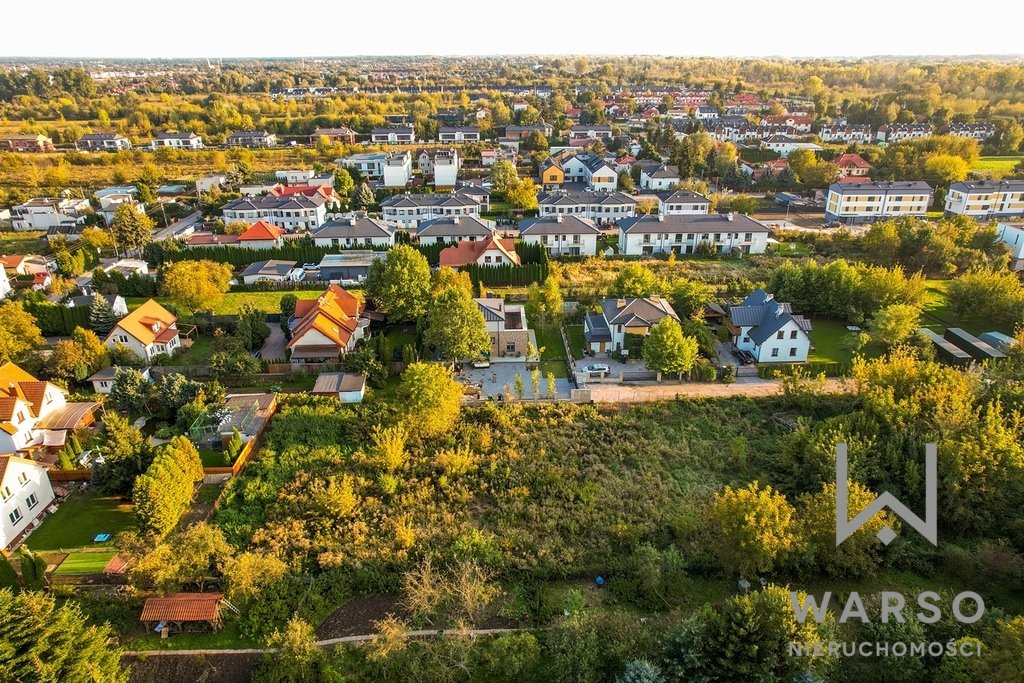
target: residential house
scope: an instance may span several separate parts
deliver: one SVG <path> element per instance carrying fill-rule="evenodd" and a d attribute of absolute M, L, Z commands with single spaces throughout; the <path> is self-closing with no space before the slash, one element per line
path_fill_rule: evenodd
<path fill-rule="evenodd" d="M 373 144 L 411 144 L 415 142 L 414 126 L 395 126 L 397 127 L 374 128 L 371 132 L 371 138 L 370 142 Z"/>
<path fill-rule="evenodd" d="M 119 369 L 116 365 L 112 367 L 103 368 L 92 375 L 85 380 L 92 384 L 94 393 L 106 395 L 111 393 L 116 374 Z M 146 381 L 152 381 L 151 370 L 149 366 L 136 369 Z"/>
<path fill-rule="evenodd" d="M 298 185 L 305 186 L 309 186 L 309 182 L 315 175 L 315 171 L 308 169 L 295 169 L 291 170 L 275 171 L 275 179 L 289 186 L 294 186 Z"/>
<path fill-rule="evenodd" d="M 195 232 L 188 236 L 184 242 L 185 249 L 224 246 L 230 246 L 235 247 L 239 246 L 238 235 L 216 234 L 202 230 L 201 232 Z"/>
<path fill-rule="evenodd" d="M 151 145 L 154 149 L 161 147 L 167 147 L 183 149 L 204 149 L 202 137 L 192 132 L 165 131 L 160 133 L 152 140 Z"/>
<path fill-rule="evenodd" d="M 600 312 L 587 314 L 584 320 L 584 338 L 590 351 L 598 354 L 627 349 L 626 335 L 636 335 L 645 336 L 650 333 L 651 328 L 667 316 L 678 321 L 678 317 L 668 300 L 658 295 L 644 298 L 603 299 L 600 303 Z"/>
<path fill-rule="evenodd" d="M 880 182 L 846 183 L 834 183 L 829 187 L 826 202 L 825 215 L 826 221 L 837 221 L 841 223 L 853 224 L 876 221 L 880 219 L 907 216 L 925 217 L 932 200 L 933 189 L 924 181 L 884 181 Z"/>
<path fill-rule="evenodd" d="M 276 135 L 265 130 L 244 130 L 231 132 L 226 141 L 227 146 L 233 147 L 254 148 L 265 148 L 277 146 L 277 140 Z"/>
<path fill-rule="evenodd" d="M 659 202 L 659 213 L 666 215 L 695 214 L 708 214 L 710 207 L 710 199 L 698 193 L 686 190 L 676 190 L 671 192 L 663 192 L 656 195 Z"/>
<path fill-rule="evenodd" d="M 987 140 L 996 134 L 996 129 L 993 123 L 951 123 L 948 127 L 947 134 L 960 137 L 964 137 L 981 141 Z"/>
<path fill-rule="evenodd" d="M 412 175 L 412 155 L 407 151 L 387 154 L 381 165 L 383 184 L 386 187 L 405 187 L 409 182 Z"/>
<path fill-rule="evenodd" d="M 354 144 L 356 141 L 356 134 L 352 129 L 342 126 L 340 127 L 334 127 L 326 128 L 318 127 L 310 137 L 310 144 L 315 145 L 323 138 L 327 138 L 329 142 L 334 143 Z"/>
<path fill-rule="evenodd" d="M 91 425 L 94 421 L 94 411 L 97 406 L 94 402 L 66 403 L 66 391 L 48 382 L 38 380 L 15 364 L 8 362 L 0 366 L 0 454 L 26 453 L 49 448 L 59 448 L 63 446 L 68 432 Z"/>
<path fill-rule="evenodd" d="M 468 241 L 484 240 L 492 236 L 495 230 L 493 222 L 481 219 L 477 216 L 443 216 L 443 217 L 422 221 L 415 229 L 415 235 L 418 243 L 423 245 L 439 243 L 454 243 Z"/>
<path fill-rule="evenodd" d="M 124 317 L 128 313 L 128 309 L 126 301 L 123 297 L 117 294 L 101 294 L 111 307 L 114 316 L 118 318 Z M 64 305 L 69 308 L 90 308 L 94 302 L 94 295 L 69 296 Z"/>
<path fill-rule="evenodd" d="M 441 250 L 439 257 L 439 266 L 457 269 L 474 264 L 484 266 L 521 265 L 521 260 L 515 249 L 515 239 L 496 238 L 493 234 L 483 239 L 475 241 L 461 241 L 454 245 Z"/>
<path fill-rule="evenodd" d="M 550 138 L 553 132 L 552 125 L 545 123 L 527 125 L 510 125 L 506 127 L 504 137 L 513 141 L 523 141 L 528 139 L 532 133 L 538 132 L 548 138 Z"/>
<path fill-rule="evenodd" d="M 789 136 L 780 134 L 776 134 L 765 138 L 761 143 L 761 148 L 770 150 L 778 153 L 784 158 L 797 149 L 809 150 L 816 153 L 824 150 L 822 147 L 814 143 L 800 141 Z"/>
<path fill-rule="evenodd" d="M 886 142 L 891 143 L 906 139 L 919 139 L 931 136 L 933 132 L 932 125 L 925 123 L 895 123 L 880 126 L 876 132 L 876 140 L 880 142 Z"/>
<path fill-rule="evenodd" d="M 395 245 L 395 236 L 394 229 L 381 220 L 363 215 L 346 218 L 332 220 L 325 223 L 313 234 L 315 245 L 319 247 L 341 247 L 352 248 L 358 246 L 366 248 L 386 249 Z"/>
<path fill-rule="evenodd" d="M 866 178 L 873 167 L 858 154 L 852 153 L 845 153 L 838 156 L 831 162 L 839 168 L 840 177 Z"/>
<path fill-rule="evenodd" d="M 678 167 L 659 162 L 640 161 L 640 188 L 644 190 L 652 190 L 657 191 L 668 190 L 680 183 L 681 179 Z"/>
<path fill-rule="evenodd" d="M 819 132 L 819 137 L 825 142 L 859 143 L 864 144 L 871 142 L 873 139 L 871 126 L 864 124 L 839 124 L 835 123 L 823 126 Z"/>
<path fill-rule="evenodd" d="M 455 143 L 475 143 L 481 140 L 479 128 L 475 127 L 440 127 L 438 137 L 439 142 L 448 144 Z"/>
<path fill-rule="evenodd" d="M 0 263 L 9 279 L 13 279 L 11 287 L 30 287 L 37 290 L 45 289 L 51 283 L 51 276 L 43 257 L 34 255 L 5 255 L 0 257 Z"/>
<path fill-rule="evenodd" d="M 542 161 L 539 166 L 539 183 L 542 189 L 556 189 L 560 187 L 567 181 L 565 169 L 563 168 L 560 156 L 552 156 Z"/>
<path fill-rule="evenodd" d="M 222 213 L 225 224 L 234 221 L 254 221 L 265 220 L 292 232 L 299 231 L 314 230 L 325 222 L 327 201 L 320 193 L 308 197 L 301 194 L 278 197 L 270 195 L 242 198 L 229 202 L 222 207 Z"/>
<path fill-rule="evenodd" d="M 354 349 L 356 342 L 366 336 L 370 320 L 362 316 L 364 307 L 361 300 L 337 285 L 333 284 L 316 300 L 301 300 L 297 302 L 294 314 L 289 322 L 290 340 L 287 345 L 290 355 L 290 362 L 294 365 L 313 363 L 336 362 L 340 356 Z"/>
<path fill-rule="evenodd" d="M 332 373 L 322 373 L 318 376 L 310 393 L 317 396 L 325 396 L 337 399 L 341 403 L 361 403 L 365 394 L 365 376 L 353 373 L 334 372 Z"/>
<path fill-rule="evenodd" d="M 613 134 L 612 126 L 605 124 L 578 124 L 571 127 L 569 131 L 569 140 L 603 140 L 611 138 Z"/>
<path fill-rule="evenodd" d="M 418 156 L 418 167 L 425 176 L 433 175 L 433 183 L 435 187 L 454 187 L 457 181 L 458 173 L 461 167 L 461 158 L 457 150 L 453 148 L 434 148 L 421 150 Z"/>
<path fill-rule="evenodd" d="M 107 187 L 97 191 L 93 195 L 100 204 L 99 212 L 107 226 L 112 225 L 117 209 L 122 205 L 127 205 L 140 214 L 145 214 L 145 205 L 137 200 L 138 189 L 134 186 Z"/>
<path fill-rule="evenodd" d="M 16 231 L 46 230 L 53 227 L 83 223 L 87 214 L 93 211 L 88 199 L 49 197 L 32 198 L 21 204 L 12 206 L 12 227 Z"/>
<path fill-rule="evenodd" d="M 51 506 L 55 497 L 45 468 L 41 463 L 13 455 L 2 455 L 0 459 L 0 549 L 7 550 L 23 537 L 26 532 L 35 528 L 45 515 L 47 508 Z"/>
<path fill-rule="evenodd" d="M 633 197 L 621 192 L 565 191 L 541 193 L 538 199 L 540 217 L 544 218 L 562 215 L 570 215 L 588 219 L 598 224 L 610 223 L 635 214 L 637 200 Z"/>
<path fill-rule="evenodd" d="M 132 145 L 129 139 L 117 133 L 109 132 L 107 133 L 89 133 L 85 134 L 77 141 L 76 146 L 78 150 L 93 151 L 116 151 L 124 149 L 131 149 Z"/>
<path fill-rule="evenodd" d="M 1010 179 L 998 181 L 965 181 L 953 183 L 946 194 L 945 212 L 946 216 L 959 215 L 967 215 L 980 220 L 988 220 L 993 218 L 1024 217 L 1024 179 Z"/>
<path fill-rule="evenodd" d="M 750 352 L 757 362 L 778 362 L 793 363 L 806 361 L 811 345 L 810 334 L 811 322 L 802 316 L 793 314 L 790 304 L 775 301 L 772 295 L 759 288 L 746 297 L 740 305 L 730 307 L 730 330 L 733 335 L 733 342 L 737 349 Z"/>
<path fill-rule="evenodd" d="M 489 204 L 490 194 L 488 189 L 484 187 L 480 181 L 462 181 L 459 186 L 454 190 L 453 194 L 458 197 L 471 199 L 480 205 L 481 211 L 486 212 L 489 210 Z"/>
<path fill-rule="evenodd" d="M 168 311 L 154 300 L 150 299 L 116 323 L 105 339 L 105 344 L 113 350 L 119 344 L 125 345 L 145 362 L 152 362 L 154 358 L 162 354 L 172 355 L 181 345 L 176 316 Z"/>
<path fill-rule="evenodd" d="M 5 268 L 0 267 L 0 300 L 4 299 L 12 290 L 11 284 Z"/>
<path fill-rule="evenodd" d="M 506 304 L 503 299 L 487 298 L 474 299 L 484 316 L 487 331 L 491 342 L 489 357 L 525 356 L 529 342 L 528 322 L 524 307 L 519 304 Z"/>
<path fill-rule="evenodd" d="M 300 280 L 303 273 L 302 269 L 297 269 L 295 261 L 277 260 L 268 260 L 253 263 L 246 267 L 238 276 L 242 283 L 248 285 L 262 282 L 279 283 Z"/>
<path fill-rule="evenodd" d="M 542 244 L 551 256 L 589 256 L 596 255 L 597 247 L 597 239 L 602 233 L 601 229 L 589 218 L 573 215 L 553 215 L 522 221 L 519 225 L 519 234 L 524 244 Z"/>
<path fill-rule="evenodd" d="M 516 164 L 516 153 L 511 150 L 502 148 L 500 149 L 492 149 L 481 150 L 481 166 L 486 167 L 493 166 L 496 161 L 502 160 L 506 160 Z"/>
<path fill-rule="evenodd" d="M 79 240 L 86 227 L 83 222 L 73 224 L 65 224 L 48 228 L 45 237 L 48 243 L 55 241 L 68 242 L 75 242 Z"/>
<path fill-rule="evenodd" d="M 223 174 L 209 174 L 209 175 L 196 179 L 195 184 L 198 192 L 209 192 L 216 188 L 220 188 L 227 184 L 227 176 Z"/>
<path fill-rule="evenodd" d="M 451 193 L 447 194 L 402 194 L 389 197 L 380 202 L 383 217 L 388 224 L 407 229 L 414 229 L 424 221 L 450 216 L 470 216 L 479 218 L 481 206 L 475 199 Z"/>
<path fill-rule="evenodd" d="M 238 246 L 253 249 L 261 250 L 282 247 L 284 243 L 284 235 L 286 231 L 280 227 L 261 220 L 257 220 L 238 236 Z"/>
<path fill-rule="evenodd" d="M 1010 267 L 1012 271 L 1020 271 L 1024 270 L 1024 223 L 1003 223 L 1001 222 L 997 224 L 997 238 L 1003 242 L 1009 249 Z"/>
<path fill-rule="evenodd" d="M 0 137 L 0 151 L 25 152 L 54 152 L 55 148 L 51 139 L 41 134 L 14 134 Z"/>
<path fill-rule="evenodd" d="M 379 179 L 383 177 L 383 170 L 384 162 L 388 159 L 388 154 L 382 153 L 360 153 L 338 159 L 337 158 L 336 163 L 345 168 L 356 170 L 361 176 L 371 180 Z"/>
<path fill-rule="evenodd" d="M 763 254 L 767 249 L 768 228 L 761 223 L 745 215 L 731 213 L 727 214 L 651 214 L 622 219 L 618 222 L 619 230 L 619 251 L 626 256 L 663 253 L 694 254 L 704 248 L 720 253 L 732 253 Z"/>
<path fill-rule="evenodd" d="M 780 115 L 769 115 L 765 116 L 762 123 L 767 126 L 792 129 L 795 133 L 806 134 L 811 132 L 813 122 L 810 116 L 802 116 L 786 114 Z"/>
<path fill-rule="evenodd" d="M 324 282 L 331 282 L 345 284 L 350 282 L 357 283 L 364 281 L 374 261 L 385 259 L 387 252 L 368 250 L 347 249 L 337 253 L 332 253 L 324 255 L 317 267 L 315 278 L 307 272 L 305 279 L 314 279 Z"/>

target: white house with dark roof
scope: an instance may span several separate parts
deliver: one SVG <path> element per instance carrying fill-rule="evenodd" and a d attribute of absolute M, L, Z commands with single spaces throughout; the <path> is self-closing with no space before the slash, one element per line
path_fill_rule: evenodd
<path fill-rule="evenodd" d="M 264 220 L 286 229 L 291 232 L 316 229 L 326 221 L 326 197 L 320 194 L 304 195 L 300 193 L 284 196 L 267 195 L 241 198 L 227 203 L 221 208 L 224 222 L 241 221 L 252 223 L 260 220 Z"/>
<path fill-rule="evenodd" d="M 0 300 L 4 299 L 11 291 L 10 281 L 5 268 L 0 265 Z"/>
<path fill-rule="evenodd" d="M 131 149 L 132 146 L 130 140 L 124 136 L 114 132 L 103 132 L 99 133 L 88 133 L 83 135 L 76 143 L 76 148 L 80 150 L 91 151 L 116 151 L 124 149 Z"/>
<path fill-rule="evenodd" d="M 527 140 L 533 132 L 538 132 L 547 137 L 551 137 L 553 130 L 552 125 L 545 123 L 537 123 L 539 124 L 521 125 L 508 125 L 505 130 L 505 137 L 510 140 L 514 141 Z"/>
<path fill-rule="evenodd" d="M 479 204 L 483 212 L 487 212 L 489 208 L 490 193 L 488 189 L 482 186 L 479 181 L 463 181 L 453 192 L 454 196 L 471 199 Z"/>
<path fill-rule="evenodd" d="M 385 127 L 372 129 L 370 142 L 373 144 L 411 144 L 415 142 L 414 126 L 396 126 L 394 127 Z"/>
<path fill-rule="evenodd" d="M 695 117 L 700 121 L 710 121 L 719 118 L 720 114 L 716 107 L 705 105 L 695 107 Z"/>
<path fill-rule="evenodd" d="M 438 140 L 442 143 L 475 143 L 481 140 L 479 127 L 468 126 L 470 127 L 442 127 L 439 129 Z"/>
<path fill-rule="evenodd" d="M 809 334 L 811 327 L 810 321 L 803 317 L 792 313 L 790 304 L 775 301 L 773 296 L 759 288 L 746 297 L 740 305 L 730 307 L 730 317 L 733 342 L 738 349 L 750 352 L 757 362 L 806 362 L 811 345 Z"/>
<path fill-rule="evenodd" d="M 946 194 L 945 212 L 946 216 L 965 215 L 981 220 L 999 218 L 1024 217 L 1024 179 L 1009 179 L 998 181 L 965 181 L 953 183 Z"/>
<path fill-rule="evenodd" d="M 653 162 L 644 161 L 638 162 L 640 166 L 640 188 L 644 190 L 652 190 L 657 191 L 668 190 L 680 183 L 681 179 L 678 167 L 655 161 Z"/>
<path fill-rule="evenodd" d="M 445 216 L 439 218 L 427 220 L 420 223 L 415 232 L 417 240 L 420 244 L 449 243 L 484 240 L 492 236 L 495 229 L 493 222 L 481 219 L 477 216 Z"/>
<path fill-rule="evenodd" d="M 185 149 L 201 149 L 204 147 L 202 137 L 192 132 L 184 132 L 169 131 L 160 133 L 151 141 L 151 146 L 155 149 L 161 147 L 167 147 Z"/>
<path fill-rule="evenodd" d="M 7 550 L 29 530 L 33 529 L 45 514 L 46 509 L 53 503 L 55 497 L 44 466 L 38 462 L 13 455 L 1 455 L 0 460 L 0 549 Z"/>
<path fill-rule="evenodd" d="M 276 135 L 264 130 L 244 130 L 231 132 L 226 141 L 227 145 L 233 147 L 256 148 L 262 148 L 273 147 L 277 145 L 277 140 Z"/>
<path fill-rule="evenodd" d="M 541 244 L 551 256 L 591 256 L 596 254 L 598 237 L 603 233 L 592 219 L 574 215 L 557 215 L 525 220 L 519 223 L 519 234 L 524 244 Z"/>
<path fill-rule="evenodd" d="M 865 143 L 870 143 L 873 139 L 871 126 L 864 124 L 829 124 L 822 127 L 819 133 L 819 137 L 825 142 Z"/>
<path fill-rule="evenodd" d="M 1010 269 L 1014 271 L 1020 271 L 1024 270 L 1024 223 L 1003 223 L 1001 222 L 997 224 L 997 230 L 996 237 L 1004 243 L 1009 248 Z"/>
<path fill-rule="evenodd" d="M 594 140 L 611 138 L 613 135 L 613 130 L 611 126 L 606 124 L 578 124 L 571 127 L 569 131 L 569 136 L 570 140 L 574 140 L 589 139 Z"/>
<path fill-rule="evenodd" d="M 632 334 L 646 337 L 652 327 L 666 317 L 670 317 L 678 321 L 678 316 L 666 298 L 656 295 L 646 298 L 603 299 L 600 304 L 601 312 L 588 314 L 584 320 L 584 337 L 590 351 L 597 353 L 620 351 L 626 347 L 626 335 Z"/>
<path fill-rule="evenodd" d="M 881 181 L 879 182 L 847 183 L 834 183 L 829 187 L 826 199 L 825 215 L 826 221 L 836 221 L 848 224 L 864 223 L 882 219 L 909 216 L 925 217 L 932 200 L 933 189 L 924 181 Z"/>
<path fill-rule="evenodd" d="M 761 141 L 761 148 L 776 152 L 783 158 L 788 157 L 793 151 L 800 150 L 808 150 L 816 153 L 824 150 L 822 147 L 814 143 L 801 141 L 784 134 L 774 134 Z"/>
<path fill-rule="evenodd" d="M 614 222 L 635 215 L 637 200 L 633 197 L 622 192 L 566 191 L 556 191 L 542 194 L 538 197 L 539 215 L 543 218 L 562 216 L 574 216 L 587 219 L 599 224 Z"/>
<path fill-rule="evenodd" d="M 384 172 L 383 169 L 384 162 L 388 159 L 389 155 L 385 153 L 360 153 L 337 159 L 336 163 L 341 166 L 348 169 L 353 169 L 366 178 L 372 180 L 381 178 Z"/>
<path fill-rule="evenodd" d="M 689 254 L 696 253 L 702 244 L 719 253 L 735 253 L 763 254 L 767 249 L 768 228 L 761 223 L 745 215 L 732 213 L 728 214 L 651 214 L 622 219 L 618 222 L 619 232 L 619 249 L 623 256 L 666 253 Z"/>
<path fill-rule="evenodd" d="M 253 263 L 246 267 L 238 276 L 243 284 L 254 284 L 262 282 L 272 282 L 276 283 L 299 280 L 302 276 L 302 269 L 296 269 L 296 263 L 292 261 L 280 260 L 267 260 Z"/>
<path fill-rule="evenodd" d="M 313 233 L 314 244 L 319 247 L 354 247 L 358 246 L 384 249 L 394 246 L 395 242 L 394 229 L 388 226 L 384 221 L 364 216 L 356 216 L 328 221 Z"/>
<path fill-rule="evenodd" d="M 471 198 L 450 193 L 448 194 L 401 194 L 388 197 L 381 202 L 381 209 L 384 220 L 389 224 L 408 229 L 414 229 L 423 221 L 450 216 L 471 216 L 479 218 L 481 205 Z"/>
<path fill-rule="evenodd" d="M 876 132 L 876 140 L 879 142 L 886 142 L 890 143 L 908 139 L 919 139 L 931 136 L 933 133 L 933 129 L 931 125 L 926 123 L 894 123 L 880 126 Z"/>
<path fill-rule="evenodd" d="M 409 182 L 412 175 L 412 155 L 407 150 L 402 152 L 390 153 L 385 156 L 381 163 L 381 176 L 385 187 L 405 187 Z"/>
<path fill-rule="evenodd" d="M 451 148 L 433 148 L 419 151 L 417 166 L 425 176 L 433 175 L 433 186 L 438 187 L 455 187 L 459 171 L 461 169 L 462 161 L 457 149 Z"/>
<path fill-rule="evenodd" d="M 953 123 L 949 124 L 947 132 L 951 135 L 960 137 L 964 137 L 980 141 L 984 141 L 992 137 L 996 134 L 996 129 L 993 123 L 982 122 L 984 123 Z"/>
<path fill-rule="evenodd" d="M 659 213 L 664 215 L 697 214 L 707 214 L 710 209 L 710 200 L 703 195 L 687 190 L 677 190 L 670 192 L 661 192 L 656 195 L 659 202 Z"/>

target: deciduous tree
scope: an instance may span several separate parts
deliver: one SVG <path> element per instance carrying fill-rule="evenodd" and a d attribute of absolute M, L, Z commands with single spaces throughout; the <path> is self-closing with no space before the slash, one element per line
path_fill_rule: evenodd
<path fill-rule="evenodd" d="M 666 316 L 653 326 L 644 341 L 642 352 L 643 359 L 648 368 L 657 372 L 659 381 L 662 372 L 680 375 L 690 370 L 696 361 L 698 352 L 698 344 L 695 338 L 684 336 L 679 322 L 670 316 Z"/>
<path fill-rule="evenodd" d="M 34 317 L 25 310 L 21 302 L 6 300 L 0 303 L 0 363 L 19 360 L 28 352 L 43 346 L 44 340 Z"/>
<path fill-rule="evenodd" d="M 232 274 L 231 265 L 207 260 L 192 261 L 183 259 L 168 266 L 161 272 L 160 283 L 162 293 L 170 298 L 183 309 L 189 312 L 201 310 L 212 310 L 228 290 Z"/>
<path fill-rule="evenodd" d="M 367 296 L 374 301 L 379 311 L 389 316 L 393 321 L 404 321 L 417 319 L 426 309 L 431 287 L 430 267 L 427 260 L 416 248 L 406 245 L 401 245 L 389 250 L 387 259 L 373 260 L 366 282 Z"/>
<path fill-rule="evenodd" d="M 455 380 L 451 370 L 442 365 L 420 362 L 409 364 L 403 374 L 398 392 L 402 411 L 410 418 L 406 423 L 410 430 L 421 436 L 430 437 L 445 433 L 454 426 L 459 417 L 463 390 L 462 385 Z"/>
<path fill-rule="evenodd" d="M 708 517 L 718 533 L 719 542 L 713 548 L 725 571 L 752 577 L 757 573 L 769 572 L 776 562 L 792 550 L 796 541 L 792 507 L 783 495 L 769 486 L 763 487 L 756 481 L 743 488 L 734 489 L 728 486 L 716 496 L 708 509 Z"/>

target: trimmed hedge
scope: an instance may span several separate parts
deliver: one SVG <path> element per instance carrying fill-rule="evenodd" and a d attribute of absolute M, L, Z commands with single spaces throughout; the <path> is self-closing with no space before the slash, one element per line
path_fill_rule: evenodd
<path fill-rule="evenodd" d="M 71 308 L 46 302 L 26 302 L 23 307 L 35 317 L 38 326 L 44 336 L 70 336 L 77 327 L 89 328 L 89 307 L 79 307 Z"/>
<path fill-rule="evenodd" d="M 823 373 L 828 377 L 846 377 L 849 373 L 853 364 L 846 362 L 810 362 L 804 363 L 762 364 L 758 366 L 758 376 L 764 379 L 773 379 L 776 372 L 784 374 L 791 374 L 799 368 L 812 377 Z"/>

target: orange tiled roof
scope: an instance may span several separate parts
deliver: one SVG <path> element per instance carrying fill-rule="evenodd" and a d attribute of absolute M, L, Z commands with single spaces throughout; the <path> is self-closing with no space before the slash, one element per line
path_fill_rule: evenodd
<path fill-rule="evenodd" d="M 280 239 L 286 230 L 260 220 L 252 224 L 248 229 L 238 236 L 239 242 L 252 241 L 258 241 L 275 240 Z"/>
<path fill-rule="evenodd" d="M 152 325 L 156 322 L 161 323 L 162 328 L 170 327 L 176 323 L 176 317 L 154 300 L 150 299 L 118 322 L 108 335 L 107 340 L 111 338 L 120 330 L 136 339 L 145 345 L 153 343 L 161 333 L 162 329 L 154 330 Z"/>
<path fill-rule="evenodd" d="M 513 239 L 497 239 L 493 235 L 484 240 L 476 241 L 461 241 L 455 246 L 445 248 L 440 252 L 439 261 L 440 266 L 458 267 L 477 262 L 481 255 L 488 250 L 494 249 L 499 251 L 516 264 L 520 264 L 520 258 L 515 251 L 515 244 Z"/>
<path fill-rule="evenodd" d="M 222 593 L 180 593 L 166 598 L 147 598 L 140 617 L 140 621 L 147 622 L 172 621 L 216 621 L 219 617 L 219 606 L 224 597 Z"/>
<path fill-rule="evenodd" d="M 357 319 L 363 308 L 362 303 L 358 298 L 337 285 L 331 285 L 317 300 L 297 302 L 295 315 L 300 319 L 293 331 L 292 339 L 287 346 L 290 350 L 309 330 L 316 330 L 341 348 L 346 347 L 358 325 Z"/>

